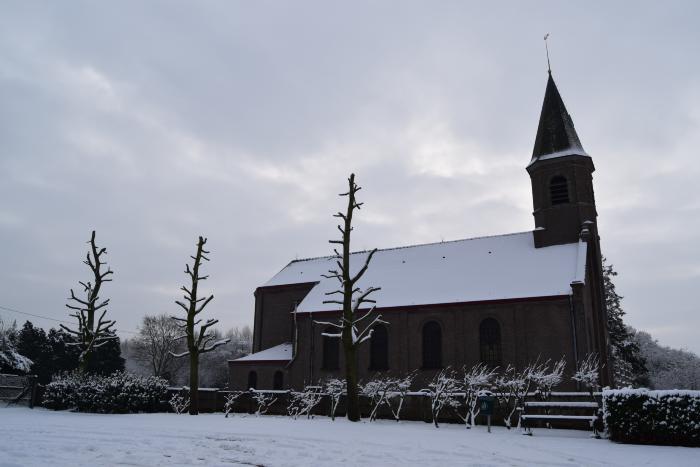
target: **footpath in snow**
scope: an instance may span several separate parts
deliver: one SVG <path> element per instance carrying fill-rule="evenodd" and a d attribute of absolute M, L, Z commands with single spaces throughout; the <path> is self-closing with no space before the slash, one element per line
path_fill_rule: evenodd
<path fill-rule="evenodd" d="M 524 436 L 518 431 L 495 427 L 490 435 L 483 426 L 469 431 L 462 425 L 443 424 L 438 430 L 428 423 L 384 421 L 353 423 L 340 419 L 333 422 L 327 418 L 293 420 L 285 417 L 236 415 L 227 419 L 221 414 L 186 415 L 162 414 L 108 415 L 58 412 L 20 407 L 1 407 L 0 412 L 0 466 L 84 466 L 125 464 L 142 466 L 165 465 L 207 465 L 322 466 L 326 465 L 395 466 L 477 465 L 483 466 L 700 466 L 700 449 L 676 447 L 625 445 L 594 439 L 585 431 L 535 429 L 532 437 Z"/>

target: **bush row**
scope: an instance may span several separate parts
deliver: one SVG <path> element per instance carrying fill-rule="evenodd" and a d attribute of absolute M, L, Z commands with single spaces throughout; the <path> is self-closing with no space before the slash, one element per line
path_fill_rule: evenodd
<path fill-rule="evenodd" d="M 676 390 L 654 391 L 643 389 L 621 389 L 603 391 L 604 419 L 611 440 L 627 443 L 658 444 L 693 446 L 700 446 L 700 391 Z"/>
<path fill-rule="evenodd" d="M 93 375 L 67 374 L 59 377 L 47 385 L 44 393 L 43 406 L 55 410 L 76 409 L 81 412 L 106 413 L 130 413 L 162 411 L 167 404 L 167 381 L 157 377 L 144 377 L 122 372 L 118 372 L 108 376 Z"/>

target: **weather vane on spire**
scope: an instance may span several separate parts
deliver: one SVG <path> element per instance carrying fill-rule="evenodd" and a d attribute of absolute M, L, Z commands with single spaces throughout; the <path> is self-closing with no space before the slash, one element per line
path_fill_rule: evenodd
<path fill-rule="evenodd" d="M 545 46 L 546 50 L 547 61 L 548 65 L 548 73 L 551 74 L 551 67 L 550 62 L 548 49 L 548 45 L 547 41 L 549 37 L 550 33 L 546 33 L 544 37 Z"/>

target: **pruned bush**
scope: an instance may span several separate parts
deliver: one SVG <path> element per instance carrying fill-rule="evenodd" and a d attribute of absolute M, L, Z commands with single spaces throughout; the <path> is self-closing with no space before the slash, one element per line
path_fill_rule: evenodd
<path fill-rule="evenodd" d="M 142 377 L 123 372 L 118 372 L 109 376 L 70 374 L 60 376 L 46 386 L 43 403 L 45 407 L 56 410 L 63 410 L 73 408 L 81 412 L 106 413 L 125 413 L 154 412 L 162 410 L 167 399 L 167 381 L 158 377 Z"/>
<path fill-rule="evenodd" d="M 66 374 L 54 378 L 54 380 L 47 385 L 44 392 L 42 402 L 44 407 L 55 410 L 65 410 L 75 407 L 75 396 L 76 390 L 80 382 L 81 377 L 76 374 Z"/>
<path fill-rule="evenodd" d="M 611 440 L 628 443 L 678 445 L 689 446 L 700 446 L 700 391 L 674 390 L 651 391 L 644 389 L 603 390 L 604 421 Z"/>

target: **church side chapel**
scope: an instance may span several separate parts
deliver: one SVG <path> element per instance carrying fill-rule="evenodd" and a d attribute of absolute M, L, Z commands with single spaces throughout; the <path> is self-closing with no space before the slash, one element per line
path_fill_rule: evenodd
<path fill-rule="evenodd" d="M 585 152 L 550 71 L 531 159 L 525 168 L 531 179 L 535 227 L 531 231 L 377 250 L 360 286 L 379 286 L 376 311 L 387 324 L 376 324 L 370 339 L 359 350 L 359 378 L 364 381 L 379 374 L 402 375 L 417 371 L 416 385 L 424 384 L 443 367 L 459 368 L 482 362 L 491 367 L 523 367 L 535 361 L 566 359 L 566 372 L 571 375 L 588 354 L 597 353 L 602 363 L 601 385 L 612 385 L 608 351 L 601 257 L 593 183 L 594 164 L 591 157 Z M 321 276 L 334 266 L 335 256 L 294 260 L 255 291 L 253 354 L 229 362 L 230 389 L 299 389 L 329 377 L 344 377 L 340 339 L 322 335 L 334 331 L 317 323 L 339 317 L 337 305 L 324 304 L 325 294 L 337 288 L 335 280 Z M 369 252 L 356 252 L 351 255 L 353 267 L 360 268 Z M 561 389 L 576 389 L 575 383 L 568 380 Z"/>

